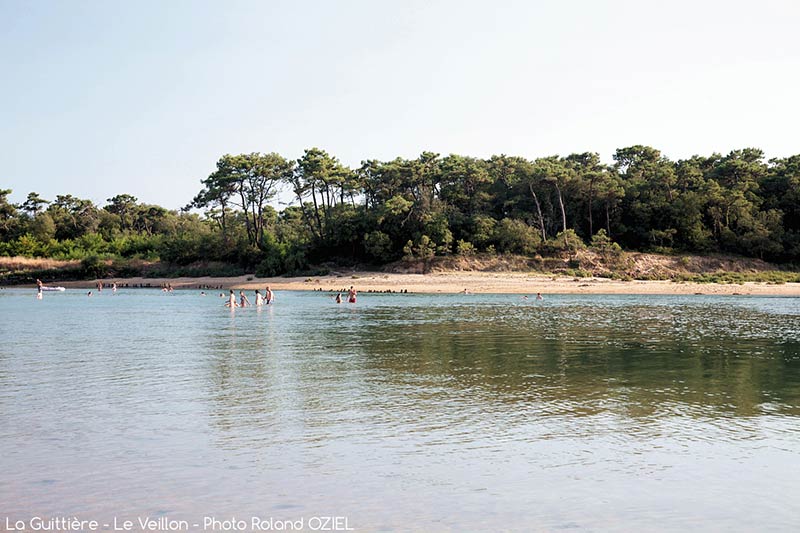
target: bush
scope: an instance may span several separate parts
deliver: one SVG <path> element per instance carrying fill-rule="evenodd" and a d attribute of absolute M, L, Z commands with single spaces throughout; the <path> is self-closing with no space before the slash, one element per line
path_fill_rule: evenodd
<path fill-rule="evenodd" d="M 488 245 L 492 238 L 497 222 L 494 218 L 483 215 L 478 215 L 473 217 L 471 221 L 472 231 L 472 238 L 469 240 L 476 245 L 476 247 L 483 249 Z"/>
<path fill-rule="evenodd" d="M 100 278 L 105 277 L 108 269 L 104 261 L 97 255 L 93 254 L 88 256 L 81 261 L 81 269 L 85 277 L 90 278 Z"/>
<path fill-rule="evenodd" d="M 415 256 L 422 259 L 426 262 L 434 257 L 436 250 L 436 244 L 426 235 L 422 235 L 419 240 L 413 251 Z"/>
<path fill-rule="evenodd" d="M 592 238 L 591 245 L 591 249 L 601 256 L 607 265 L 612 266 L 619 266 L 621 263 L 624 256 L 624 253 L 619 245 L 611 240 L 604 229 L 600 229 Z"/>
<path fill-rule="evenodd" d="M 538 232 L 523 221 L 514 219 L 504 218 L 494 229 L 493 239 L 497 249 L 501 252 L 527 254 L 532 254 L 541 243 L 541 238 Z"/>
<path fill-rule="evenodd" d="M 16 239 L 11 243 L 9 255 L 15 256 L 34 257 L 43 255 L 43 246 L 40 241 L 30 234 L 26 233 Z"/>
<path fill-rule="evenodd" d="M 467 241 L 459 239 L 456 244 L 456 251 L 457 255 L 465 257 L 471 257 L 475 255 L 476 251 L 475 246 L 471 243 Z"/>
<path fill-rule="evenodd" d="M 391 238 L 386 234 L 380 231 L 374 231 L 364 235 L 364 247 L 367 254 L 379 262 L 385 262 L 391 260 L 392 256 L 392 245 Z"/>
<path fill-rule="evenodd" d="M 585 249 L 585 245 L 583 241 L 574 230 L 570 229 L 559 233 L 555 237 L 548 240 L 546 246 L 551 252 L 567 252 L 574 253 L 579 250 Z"/>
<path fill-rule="evenodd" d="M 274 277 L 285 273 L 286 271 L 284 259 L 284 252 L 280 247 L 276 246 L 275 248 L 265 253 L 265 257 L 256 268 L 255 273 L 257 277 Z"/>
<path fill-rule="evenodd" d="M 414 256 L 413 242 L 409 239 L 403 249 L 403 261 L 413 261 L 415 257 Z"/>

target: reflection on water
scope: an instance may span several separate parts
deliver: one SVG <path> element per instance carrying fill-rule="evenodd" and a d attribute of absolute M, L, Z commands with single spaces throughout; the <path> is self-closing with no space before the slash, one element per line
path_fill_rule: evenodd
<path fill-rule="evenodd" d="M 508 295 L 364 295 L 357 305 L 337 305 L 320 293 L 284 293 L 277 304 L 263 309 L 224 309 L 221 299 L 192 292 L 127 291 L 88 298 L 78 292 L 50 295 L 37 302 L 28 291 L 0 290 L 0 469 L 0 509 L 13 518 L 62 514 L 90 518 L 160 516 L 196 521 L 208 514 L 289 518 L 343 514 L 357 530 L 547 530 L 577 527 L 610 530 L 796 530 L 800 525 L 796 503 L 800 490 L 800 299 L 736 297 L 550 296 L 542 303 Z"/>

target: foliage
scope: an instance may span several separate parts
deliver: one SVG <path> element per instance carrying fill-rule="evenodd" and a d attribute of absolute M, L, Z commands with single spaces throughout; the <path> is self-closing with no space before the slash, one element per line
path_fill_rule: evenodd
<path fill-rule="evenodd" d="M 366 234 L 364 238 L 364 247 L 367 254 L 379 263 L 388 262 L 392 257 L 392 243 L 390 237 L 386 234 L 380 231 L 373 231 Z"/>
<path fill-rule="evenodd" d="M 503 253 L 534 254 L 541 242 L 541 237 L 536 231 L 523 221 L 505 218 L 495 227 L 493 234 L 493 239 L 497 250 Z"/>
<path fill-rule="evenodd" d="M 310 265 L 328 262 L 383 264 L 398 259 L 421 261 L 427 271 L 434 256 L 513 253 L 531 256 L 552 254 L 573 256 L 587 244 L 609 264 L 623 264 L 625 250 L 658 251 L 677 254 L 723 252 L 787 263 L 800 263 L 800 155 L 766 161 L 761 150 L 749 148 L 673 161 L 653 147 L 638 145 L 617 149 L 609 166 L 594 152 L 528 159 L 500 154 L 486 159 L 424 152 L 414 159 L 368 160 L 352 170 L 326 151 L 311 147 L 295 162 L 273 152 L 222 156 L 191 203 L 179 212 L 144 203 L 128 193 L 111 196 L 104 207 L 66 193 L 48 201 L 32 191 L 19 206 L 9 202 L 10 190 L 0 190 L 0 254 L 84 261 L 86 275 L 138 260 L 160 261 L 177 271 L 225 270 L 215 265 L 229 265 L 232 271 L 256 271 L 260 276 L 309 271 Z M 296 202 L 278 212 L 269 204 L 284 185 L 294 193 Z"/>
<path fill-rule="evenodd" d="M 581 249 L 585 248 L 585 244 L 573 229 L 568 229 L 559 233 L 553 238 L 549 240 L 545 244 L 546 249 L 552 252 L 567 252 L 572 254 Z"/>
<path fill-rule="evenodd" d="M 471 243 L 465 240 L 459 239 L 456 244 L 456 254 L 460 256 L 471 257 L 475 255 L 476 251 L 475 246 Z"/>
<path fill-rule="evenodd" d="M 610 239 L 604 229 L 600 229 L 592 238 L 591 243 L 591 248 L 603 257 L 607 262 L 612 259 L 619 259 L 623 254 L 621 247 Z"/>

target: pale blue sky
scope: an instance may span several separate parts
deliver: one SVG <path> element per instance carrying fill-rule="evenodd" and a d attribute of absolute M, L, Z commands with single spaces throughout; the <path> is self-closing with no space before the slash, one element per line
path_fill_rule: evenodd
<path fill-rule="evenodd" d="M 499 153 L 530 157 L 596 150 L 609 163 L 615 148 L 648 143 L 674 159 L 750 146 L 762 148 L 772 158 L 800 153 L 800 37 L 800 2 L 788 1 L 417 1 L 282 2 L 260 1 L 64 1 L 0 0 L 0 134 L 1 188 L 14 188 L 14 202 L 35 190 L 49 200 L 66 192 L 104 204 L 113 194 L 130 193 L 147 202 L 175 209 L 189 202 L 222 154 L 272 150 L 294 159 L 311 145 L 325 149 L 353 167 L 366 158 L 414 157 L 424 150 L 484 157 Z"/>

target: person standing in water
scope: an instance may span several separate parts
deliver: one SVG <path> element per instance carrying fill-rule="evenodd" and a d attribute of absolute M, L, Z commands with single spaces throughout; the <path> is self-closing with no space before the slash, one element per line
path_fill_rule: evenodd
<path fill-rule="evenodd" d="M 357 292 L 352 285 L 351 286 L 348 292 L 348 302 L 351 303 L 356 303 Z"/>
<path fill-rule="evenodd" d="M 337 304 L 341 304 L 342 302 L 342 297 L 341 293 L 337 293 L 336 298 L 335 296 L 335 301 Z"/>
<path fill-rule="evenodd" d="M 117 289 L 117 285 L 116 282 L 112 282 L 112 293 L 116 293 Z"/>
<path fill-rule="evenodd" d="M 240 307 L 245 307 L 250 306 L 250 303 L 243 291 L 240 291 Z"/>
<path fill-rule="evenodd" d="M 269 286 L 267 286 L 265 290 L 265 303 L 268 304 L 272 304 L 274 301 L 274 295 Z"/>
<path fill-rule="evenodd" d="M 543 300 L 543 297 L 541 293 L 537 293 L 536 299 L 539 300 Z"/>
<path fill-rule="evenodd" d="M 255 306 L 259 307 L 263 305 L 263 298 L 259 290 L 255 289 Z"/>
<path fill-rule="evenodd" d="M 235 293 L 233 289 L 230 289 L 228 300 L 225 304 L 226 307 L 234 308 L 238 306 Z"/>
<path fill-rule="evenodd" d="M 103 285 L 102 281 L 97 281 L 96 285 L 98 293 L 101 292 L 102 292 L 103 286 Z"/>

